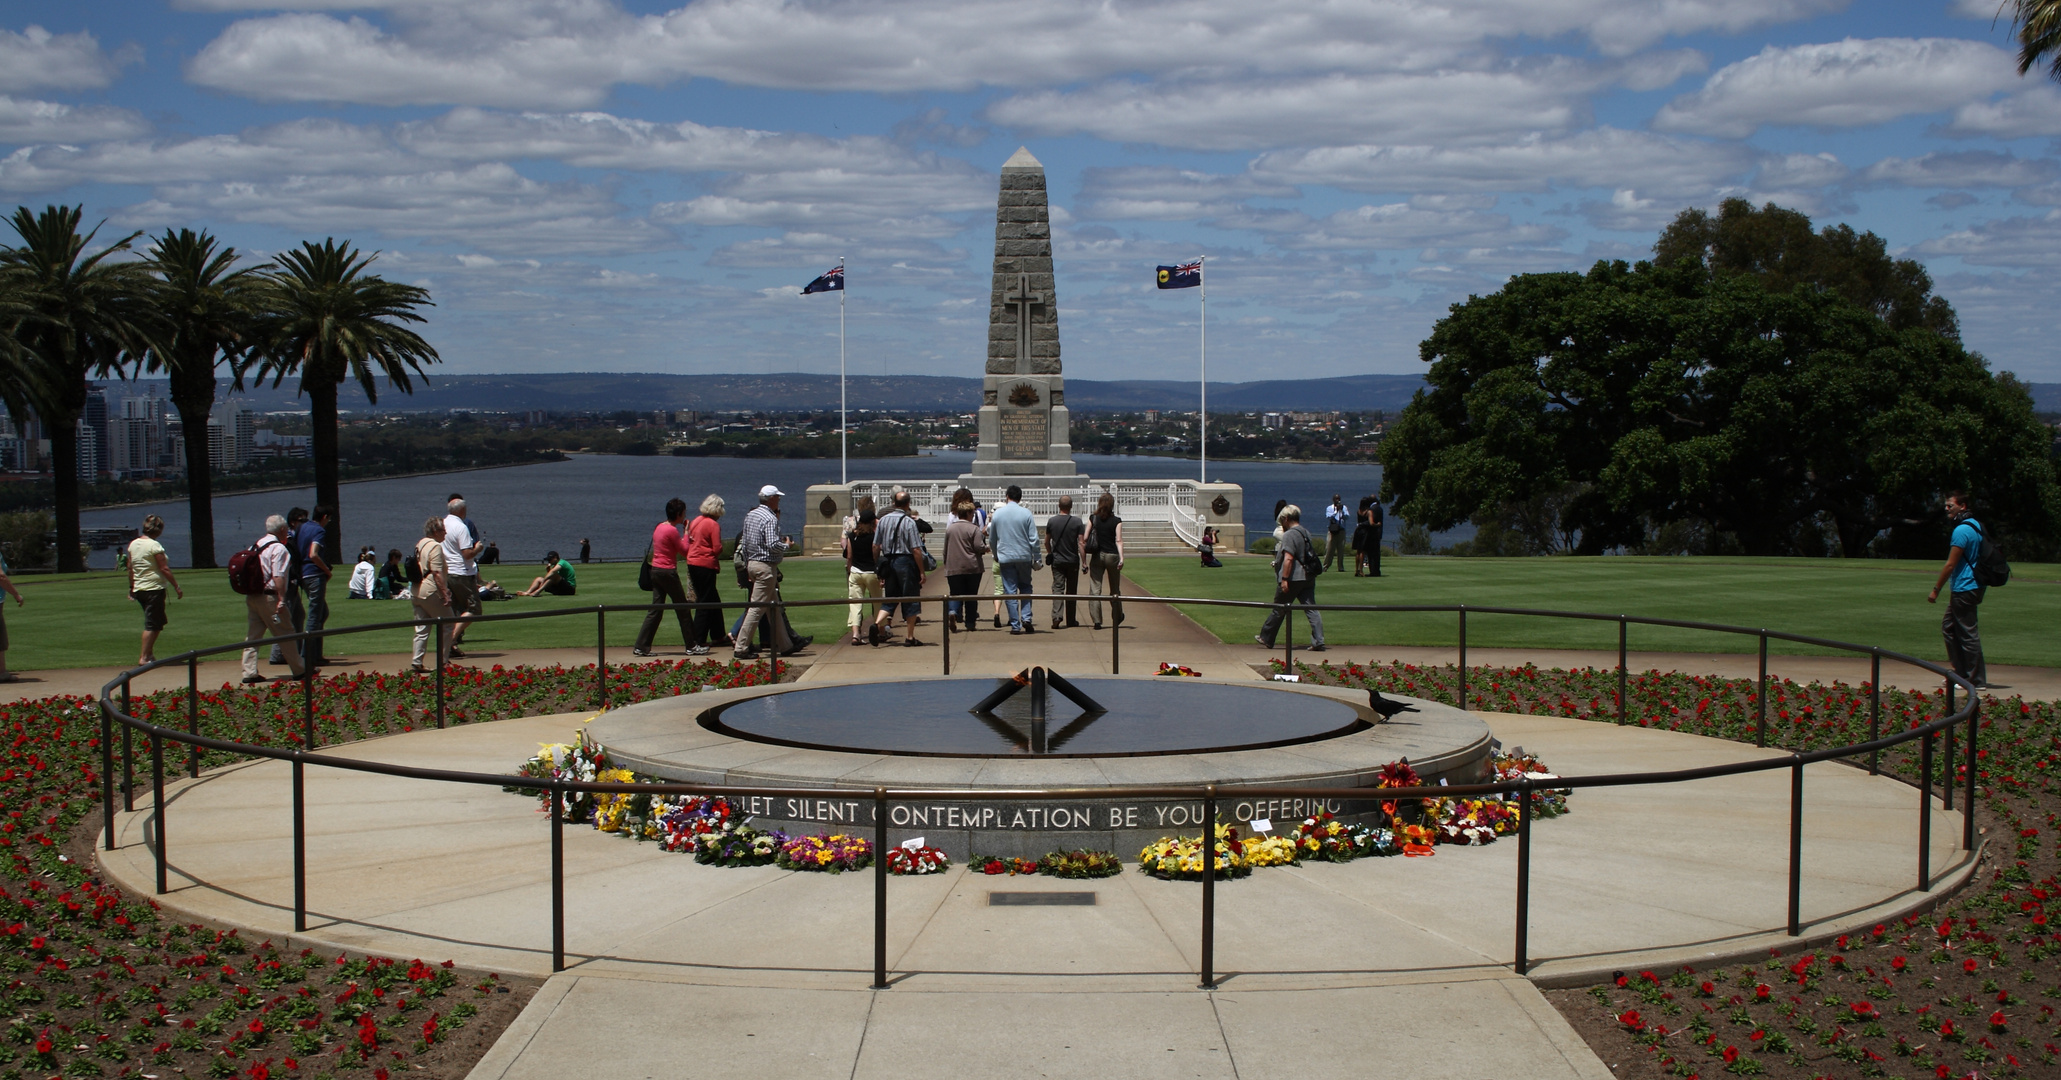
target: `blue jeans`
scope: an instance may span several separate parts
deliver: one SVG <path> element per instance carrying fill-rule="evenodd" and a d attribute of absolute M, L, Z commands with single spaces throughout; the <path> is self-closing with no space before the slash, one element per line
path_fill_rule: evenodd
<path fill-rule="evenodd" d="M 303 578 L 301 586 L 306 596 L 306 630 L 311 634 L 323 630 L 330 610 L 325 596 L 328 579 L 318 575 Z M 311 637 L 306 640 L 303 652 L 312 664 L 319 665 L 326 660 L 321 638 Z"/>
<path fill-rule="evenodd" d="M 1034 601 L 1014 599 L 1019 594 L 1033 593 L 1032 580 L 1033 563 L 1029 561 L 997 562 L 996 571 L 1004 589 L 1009 620 L 1012 626 L 1022 629 L 1031 627 Z"/>

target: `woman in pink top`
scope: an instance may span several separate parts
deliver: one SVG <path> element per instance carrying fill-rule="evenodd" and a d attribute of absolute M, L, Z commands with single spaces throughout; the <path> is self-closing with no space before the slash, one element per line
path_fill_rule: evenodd
<path fill-rule="evenodd" d="M 720 522 L 725 510 L 725 501 L 719 496 L 711 493 L 700 503 L 699 514 L 687 527 L 685 562 L 692 593 L 698 603 L 720 603 L 716 588 L 723 543 Z M 723 628 L 723 615 L 720 609 L 708 608 L 696 612 L 695 624 L 698 642 L 708 647 L 727 646 L 732 642 Z"/>
<path fill-rule="evenodd" d="M 666 503 L 664 521 L 655 526 L 647 558 L 651 568 L 652 604 L 684 604 L 689 602 L 680 577 L 679 566 L 686 554 L 680 525 L 687 509 L 684 501 L 676 497 Z M 651 647 L 665 612 L 655 606 L 646 615 L 633 648 L 633 655 L 644 657 L 652 655 Z M 689 656 L 707 655 L 709 648 L 697 639 L 694 620 L 688 610 L 676 607 L 675 612 Z"/>

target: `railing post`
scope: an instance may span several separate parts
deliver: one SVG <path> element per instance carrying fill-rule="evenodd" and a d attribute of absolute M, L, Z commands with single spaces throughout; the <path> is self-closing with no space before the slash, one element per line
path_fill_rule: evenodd
<path fill-rule="evenodd" d="M 436 655 L 435 678 L 435 707 L 437 729 L 444 729 L 446 725 L 446 701 L 445 668 L 446 664 L 444 638 L 447 628 L 440 617 L 432 623 Z"/>
<path fill-rule="evenodd" d="M 113 737 L 113 712 L 103 696 L 101 706 L 102 723 L 100 743 L 102 754 L 101 782 L 104 836 L 104 850 L 111 851 L 116 849 L 114 834 Z"/>
<path fill-rule="evenodd" d="M 1111 626 L 1111 648 L 1112 652 L 1111 665 L 1111 675 L 1120 674 L 1120 644 L 1121 620 L 1112 619 Z"/>
<path fill-rule="evenodd" d="M 1467 610 L 1465 605 L 1460 605 L 1458 619 L 1458 696 L 1457 707 L 1463 711 L 1468 711 L 1467 693 L 1468 671 L 1467 648 Z"/>
<path fill-rule="evenodd" d="M 306 665 L 304 660 L 303 674 L 301 680 L 304 699 L 304 748 L 311 752 L 317 748 L 318 738 L 315 719 L 313 694 L 314 690 L 314 668 Z"/>
<path fill-rule="evenodd" d="M 1618 667 L 1618 723 L 1622 725 L 1628 723 L 1628 687 L 1627 620 L 1621 615 L 1619 620 Z"/>
<path fill-rule="evenodd" d="M 1799 755 L 1791 768 L 1791 787 L 1789 841 L 1788 906 L 1788 934 L 1793 938 L 1801 935 L 1801 915 L 1800 902 L 1801 890 L 1802 830 L 1804 765 Z"/>
<path fill-rule="evenodd" d="M 1970 713 L 1965 762 L 1966 776 L 1963 803 L 1963 829 L 1962 848 L 1966 851 L 1973 851 L 1975 834 L 1974 807 L 1977 786 L 1978 740 L 1977 734 L 1981 710 L 1981 699 L 1978 695 L 1970 694 Z"/>
<path fill-rule="evenodd" d="M 1529 880 L 1531 856 L 1531 821 L 1534 807 L 1529 798 L 1532 782 L 1527 779 L 1520 779 L 1517 791 L 1519 802 L 1517 872 L 1515 896 L 1515 920 L 1514 971 L 1521 976 L 1528 971 L 1528 934 Z"/>
<path fill-rule="evenodd" d="M 122 781 L 121 786 L 124 812 L 134 812 L 134 760 L 133 727 L 125 723 L 122 727 Z M 122 711 L 125 716 L 133 717 L 133 708 L 131 703 L 130 682 L 125 678 L 122 687 Z"/>
<path fill-rule="evenodd" d="M 1759 656 L 1757 700 L 1758 718 L 1756 726 L 1756 745 L 1761 748 L 1767 746 L 1767 671 L 1768 641 L 1765 629 L 1759 633 Z"/>
<path fill-rule="evenodd" d="M 190 735 L 198 736 L 198 701 L 197 656 L 189 656 L 188 665 L 188 731 Z M 199 771 L 199 747 L 189 744 L 187 766 L 189 778 L 197 778 Z"/>
<path fill-rule="evenodd" d="M 1284 633 L 1284 674 L 1293 674 L 1294 627 L 1292 598 L 1284 593 L 1282 607 L 1282 621 Z"/>
<path fill-rule="evenodd" d="M 1214 901 L 1216 872 L 1215 837 L 1217 788 L 1214 784 L 1205 786 L 1202 845 L 1203 849 L 1203 885 L 1201 926 L 1200 977 L 1199 989 L 1214 989 Z"/>
<path fill-rule="evenodd" d="M 552 970 L 557 973 L 565 969 L 565 942 L 563 860 L 563 791 L 560 783 L 554 782 L 550 789 L 551 801 L 550 823 L 552 931 Z"/>
<path fill-rule="evenodd" d="M 302 754 L 292 758 L 291 767 L 292 792 L 294 926 L 295 932 L 304 932 L 307 927 L 306 877 L 305 785 L 305 766 Z"/>
<path fill-rule="evenodd" d="M 165 829 L 164 758 L 162 738 L 153 736 L 151 740 L 153 775 L 153 830 L 155 834 L 155 888 L 158 895 L 167 893 L 167 858 Z"/>
<path fill-rule="evenodd" d="M 605 629 L 605 608 L 597 604 L 595 610 L 597 621 L 597 640 L 596 709 L 603 709 L 607 708 L 607 671 Z"/>
<path fill-rule="evenodd" d="M 874 852 L 875 870 L 873 943 L 874 947 L 874 978 L 870 989 L 881 990 L 889 988 L 887 972 L 887 899 L 888 811 L 885 788 L 876 786 L 874 790 L 875 833 Z"/>
<path fill-rule="evenodd" d="M 1956 741 L 1956 725 L 1950 725 L 1942 732 L 1944 741 L 1941 765 L 1942 809 L 1951 812 L 1954 808 L 1955 779 L 1954 772 Z M 1950 689 L 1948 709 L 1949 715 L 1953 711 L 1952 692 Z"/>
<path fill-rule="evenodd" d="M 1918 891 L 1929 891 L 1930 880 L 1929 865 L 1929 848 L 1931 832 L 1931 792 L 1934 732 L 1927 732 L 1921 739 L 1920 785 L 1921 800 L 1919 820 L 1920 842 L 1918 846 Z"/>
<path fill-rule="evenodd" d="M 1871 650 L 1870 711 L 1869 740 L 1873 742 L 1880 737 L 1881 691 L 1880 687 L 1881 665 L 1881 653 L 1879 647 Z M 1870 751 L 1869 762 L 1869 772 L 1870 776 L 1879 775 L 1880 748 Z"/>
<path fill-rule="evenodd" d="M 941 602 L 944 618 L 942 622 L 942 674 L 949 676 L 951 669 L 951 640 L 957 627 L 957 621 L 952 617 L 949 606 L 951 601 L 949 585 L 946 598 Z"/>

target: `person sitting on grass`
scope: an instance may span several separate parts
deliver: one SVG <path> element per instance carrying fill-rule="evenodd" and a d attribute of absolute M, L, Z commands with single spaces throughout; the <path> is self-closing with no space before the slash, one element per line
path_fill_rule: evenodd
<path fill-rule="evenodd" d="M 347 595 L 349 599 L 373 599 L 378 569 L 375 565 L 376 552 L 371 547 L 363 547 L 360 551 L 348 582 Z"/>
<path fill-rule="evenodd" d="M 544 574 L 534 579 L 529 589 L 520 595 L 531 598 L 544 593 L 561 596 L 575 596 L 576 586 L 574 571 L 570 563 L 560 558 L 559 552 L 554 550 L 547 553 L 543 560 L 546 570 Z"/>

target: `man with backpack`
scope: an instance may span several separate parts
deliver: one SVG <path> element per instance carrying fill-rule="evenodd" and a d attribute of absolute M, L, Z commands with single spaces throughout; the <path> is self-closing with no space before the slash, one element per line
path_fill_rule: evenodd
<path fill-rule="evenodd" d="M 1301 601 L 1312 636 L 1307 651 L 1326 651 L 1320 612 L 1310 605 L 1314 603 L 1314 578 L 1323 572 L 1323 561 L 1315 554 L 1312 536 L 1301 525 L 1299 507 L 1289 503 L 1280 510 L 1276 520 L 1283 530 L 1275 550 L 1275 563 L 1277 592 L 1272 609 L 1254 640 L 1264 648 L 1272 650 L 1276 633 L 1291 604 Z"/>
<path fill-rule="evenodd" d="M 245 596 L 247 608 L 247 641 L 257 642 L 268 634 L 282 638 L 295 633 L 288 604 L 292 591 L 290 550 L 286 542 L 288 531 L 286 518 L 275 514 L 266 520 L 266 531 L 251 548 L 232 556 L 229 569 L 232 587 Z M 296 679 L 304 673 L 299 642 L 287 639 L 278 643 L 286 663 Z M 254 645 L 242 651 L 243 684 L 253 684 L 265 681 L 258 673 L 258 651 Z"/>
<path fill-rule="evenodd" d="M 1980 522 L 1973 517 L 1965 492 L 1951 491 L 1943 499 L 1948 518 L 1953 524 L 1949 555 L 1927 599 L 1935 604 L 1942 587 L 1950 587 L 1949 607 L 1941 622 L 1948 662 L 1955 673 L 1971 681 L 1977 690 L 1990 690 L 1978 627 L 1978 609 L 1989 586 L 2004 584 L 2009 572 L 2000 552 L 1988 538 Z"/>

